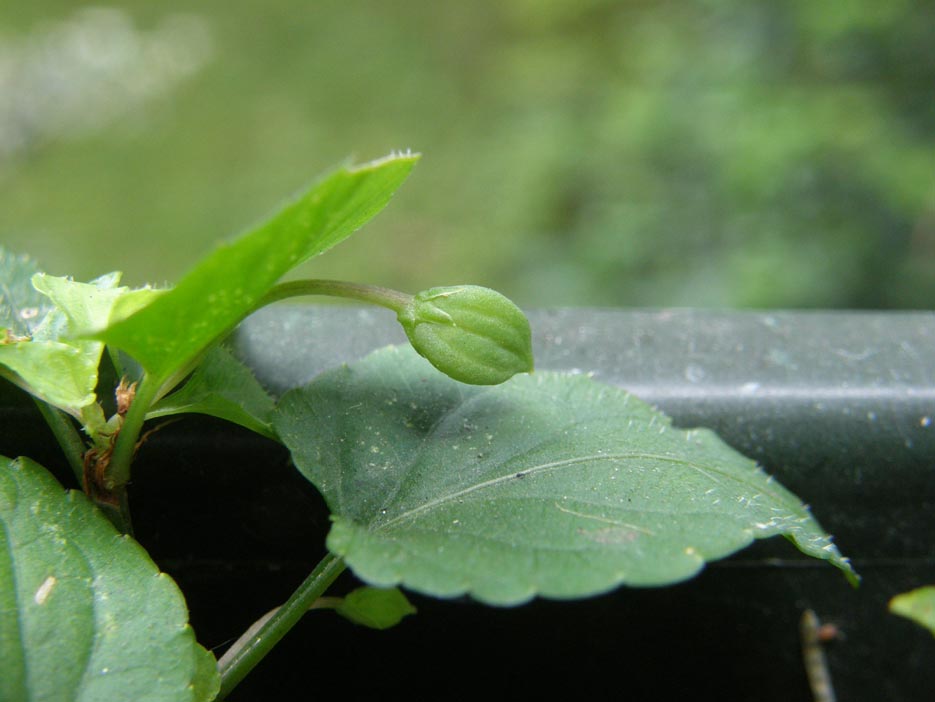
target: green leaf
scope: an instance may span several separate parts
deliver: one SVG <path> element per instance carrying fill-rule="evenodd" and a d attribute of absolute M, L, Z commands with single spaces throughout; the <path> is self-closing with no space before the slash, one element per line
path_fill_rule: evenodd
<path fill-rule="evenodd" d="M 49 382 L 47 389 L 53 398 L 64 404 L 73 405 L 87 400 L 84 380 L 74 378 L 71 372 L 79 354 L 73 349 L 67 347 L 36 349 L 29 347 L 34 331 L 53 309 L 50 301 L 33 287 L 32 278 L 38 271 L 37 263 L 27 256 L 15 255 L 0 246 L 0 374 L 33 394 L 39 394 L 29 381 L 55 375 L 58 382 Z"/>
<path fill-rule="evenodd" d="M 57 327 L 58 333 L 49 332 L 48 336 L 57 338 L 66 333 L 60 330 L 69 327 L 73 331 L 107 323 L 116 300 L 130 290 L 125 287 L 118 287 L 121 276 L 120 272 L 113 272 L 100 277 L 90 283 L 76 282 L 69 278 L 52 276 L 39 272 L 32 277 L 32 286 L 50 300 L 58 310 L 55 316 L 67 319 L 70 325 L 64 325 L 62 321 L 48 321 L 44 323 Z"/>
<path fill-rule="evenodd" d="M 521 603 L 538 594 L 561 599 L 603 592 L 620 584 L 655 587 L 694 576 L 706 561 L 722 558 L 758 539 L 784 534 L 806 554 L 829 561 L 855 580 L 856 574 L 799 500 L 708 430 L 675 430 L 665 416 L 627 393 L 582 376 L 547 373 L 519 375 L 499 386 L 464 386 L 437 373 L 410 348 L 388 348 L 347 367 L 324 373 L 306 386 L 284 394 L 272 422 L 301 472 L 321 491 L 334 515 L 327 546 L 368 583 L 383 587 L 401 584 L 438 597 L 469 593 L 482 601 L 504 605 Z"/>
<path fill-rule="evenodd" d="M 890 612 L 907 618 L 926 628 L 935 636 L 935 586 L 926 586 L 898 595 L 891 599 L 889 606 Z"/>
<path fill-rule="evenodd" d="M 390 628 L 399 624 L 404 617 L 416 613 L 416 609 L 408 600 L 402 592 L 395 588 L 385 588 L 362 587 L 356 589 L 343 598 L 335 608 L 336 612 L 352 622 L 371 628 L 381 630 Z"/>
<path fill-rule="evenodd" d="M 44 401 L 78 418 L 92 435 L 104 430 L 105 421 L 95 396 L 100 359 L 104 345 L 97 341 L 76 338 L 76 331 L 89 325 L 106 323 L 116 300 L 129 293 L 129 289 L 118 287 L 120 273 L 109 274 L 87 284 L 35 272 L 31 277 L 31 286 L 47 300 L 43 307 L 45 314 L 40 322 L 29 327 L 27 336 L 6 337 L 0 345 L 0 364 L 5 368 L 4 375 Z"/>
<path fill-rule="evenodd" d="M 182 388 L 158 402 L 146 416 L 150 419 L 185 413 L 201 413 L 221 418 L 241 425 L 271 439 L 278 439 L 270 424 L 270 416 L 274 408 L 274 401 L 258 382 L 251 371 L 222 346 L 217 346 L 208 353 Z"/>
<path fill-rule="evenodd" d="M 213 699 L 219 686 L 216 668 L 206 663 L 213 656 L 198 645 L 188 623 L 184 600 L 175 583 L 158 569 L 138 543 L 118 532 L 81 492 L 65 492 L 44 468 L 29 460 L 0 458 L 0 700 L 129 700 L 176 701 Z"/>
<path fill-rule="evenodd" d="M 174 288 L 149 305 L 130 314 L 118 306 L 112 325 L 97 332 L 95 336 L 133 356 L 149 373 L 161 379 L 168 378 L 179 369 L 188 367 L 206 347 L 232 329 L 285 273 L 304 261 L 327 250 L 350 235 L 380 211 L 407 176 L 417 159 L 411 155 L 394 155 L 362 166 L 340 168 L 321 180 L 303 195 L 253 231 L 218 249 L 199 264 Z"/>
<path fill-rule="evenodd" d="M 87 284 L 39 273 L 35 263 L 27 257 L 13 255 L 0 248 L 0 356 L 0 374 L 40 399 L 76 417 L 93 437 L 106 430 L 106 422 L 95 395 L 100 359 L 104 346 L 101 342 L 78 338 L 79 330 L 106 324 L 117 300 L 124 300 L 126 304 L 143 304 L 159 293 L 146 289 L 134 291 L 118 286 L 120 273 L 110 273 Z"/>
<path fill-rule="evenodd" d="M 0 245 L 0 332 L 8 329 L 11 335 L 25 337 L 31 336 L 33 328 L 45 317 L 51 307 L 49 300 L 39 293 L 32 285 L 32 277 L 40 271 L 35 261 L 27 256 L 13 254 Z"/>
<path fill-rule="evenodd" d="M 30 376 L 30 385 L 47 401 L 76 416 L 90 435 L 95 438 L 110 431 L 95 393 L 98 382 L 98 371 L 104 343 L 80 337 L 82 330 L 107 323 L 117 302 L 126 305 L 142 305 L 159 296 L 163 292 L 149 288 L 133 290 L 118 285 L 122 274 L 115 271 L 83 284 L 67 278 L 37 273 L 32 280 L 34 288 L 52 301 L 54 306 L 43 321 L 34 331 L 31 343 L 21 345 L 21 350 L 35 352 L 40 358 L 45 353 L 54 353 L 56 361 L 68 371 L 68 376 L 41 371 Z M 54 392 L 69 387 L 62 382 L 66 376 L 76 384 L 71 394 L 71 405 L 66 397 L 55 397 Z M 61 345 L 76 350 L 78 355 L 68 353 L 68 348 L 60 349 Z M 38 348 L 45 345 L 49 345 L 49 352 Z"/>

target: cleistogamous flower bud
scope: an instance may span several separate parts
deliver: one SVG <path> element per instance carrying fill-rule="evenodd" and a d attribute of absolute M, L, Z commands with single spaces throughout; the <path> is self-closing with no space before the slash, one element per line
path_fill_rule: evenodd
<path fill-rule="evenodd" d="M 533 371 L 530 325 L 524 314 L 512 301 L 496 291 L 479 286 L 463 285 L 432 288 L 418 293 L 398 313 L 398 318 L 415 350 L 448 376 L 461 382 L 477 385 L 492 385 L 504 382 L 515 374 Z"/>

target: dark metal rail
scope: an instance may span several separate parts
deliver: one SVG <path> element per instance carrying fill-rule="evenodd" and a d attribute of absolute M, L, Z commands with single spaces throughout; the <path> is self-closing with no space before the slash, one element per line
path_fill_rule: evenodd
<path fill-rule="evenodd" d="M 375 636 L 321 616 L 313 626 L 299 627 L 242 692 L 243 699 L 289 697 L 308 680 L 290 667 L 325 637 L 335 650 L 314 649 L 317 666 L 342 679 L 351 695 L 402 689 L 394 679 L 412 667 L 408 693 L 463 697 L 494 690 L 528 697 L 547 692 L 635 699 L 809 700 L 799 652 L 798 627 L 802 610 L 813 609 L 847 636 L 827 648 L 830 670 L 840 700 L 928 700 L 935 685 L 935 641 L 927 632 L 886 612 L 891 595 L 935 580 L 935 313 L 748 312 L 574 309 L 531 313 L 537 369 L 589 372 L 662 408 L 681 426 L 709 426 L 804 499 L 865 578 L 855 592 L 832 567 L 801 556 L 781 540 L 762 541 L 733 558 L 712 565 L 695 580 L 670 588 L 618 591 L 601 598 L 571 603 L 539 602 L 511 611 L 416 598 L 421 614 L 398 629 Z M 131 494 L 140 539 L 184 587 L 203 643 L 217 645 L 284 598 L 318 556 L 328 524 L 326 511 L 311 488 L 289 469 L 285 453 L 276 445 L 218 421 L 197 419 L 172 425 L 156 435 L 142 450 Z M 278 393 L 388 343 L 406 343 L 391 313 L 371 309 L 283 305 L 254 314 L 233 337 L 234 347 L 273 392 Z M 7 388 L 0 388 L 0 451 L 54 461 L 54 447 L 31 408 Z M 353 676 L 366 661 L 368 676 Z"/>

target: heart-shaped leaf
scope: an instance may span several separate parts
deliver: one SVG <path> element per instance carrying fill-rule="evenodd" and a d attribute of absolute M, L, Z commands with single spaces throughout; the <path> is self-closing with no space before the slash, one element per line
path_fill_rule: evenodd
<path fill-rule="evenodd" d="M 165 380 L 180 368 L 185 368 L 210 344 L 232 329 L 285 273 L 306 260 L 325 251 L 349 236 L 380 211 L 408 175 L 418 156 L 394 155 L 362 166 L 340 168 L 318 182 L 309 190 L 256 229 L 217 250 L 203 260 L 175 287 L 142 309 L 125 311 L 118 305 L 110 326 L 97 332 L 96 337 L 132 355 L 152 376 Z"/>
<path fill-rule="evenodd" d="M 709 560 L 722 558 L 760 538 L 784 534 L 808 555 L 828 560 L 852 578 L 857 576 L 800 500 L 707 430 L 676 431 L 665 416 L 627 393 L 580 376 L 544 372 L 518 376 L 497 387 L 460 385 L 436 372 L 410 348 L 388 348 L 346 367 L 329 372 L 283 396 L 272 422 L 300 470 L 323 494 L 334 516 L 328 546 L 364 580 L 379 587 L 400 584 L 441 597 L 467 593 L 492 604 L 518 604 L 538 594 L 559 599 L 594 594 L 619 585 L 665 585 L 693 576 Z"/>
<path fill-rule="evenodd" d="M 198 644 L 189 625 L 184 599 L 172 579 L 161 573 L 139 545 L 116 530 L 82 493 L 65 491 L 44 468 L 26 459 L 0 458 L 0 700 L 145 700 L 170 702 L 212 700 L 219 687 L 214 657 Z"/>

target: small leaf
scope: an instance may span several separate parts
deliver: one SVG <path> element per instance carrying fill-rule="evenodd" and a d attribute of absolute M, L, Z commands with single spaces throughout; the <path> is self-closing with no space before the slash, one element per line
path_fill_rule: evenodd
<path fill-rule="evenodd" d="M 158 402 L 146 416 L 150 419 L 186 413 L 201 413 L 221 418 L 238 424 L 269 438 L 276 440 L 276 435 L 270 424 L 270 416 L 274 408 L 274 401 L 258 382 L 252 372 L 222 346 L 217 346 L 208 353 L 182 388 Z"/>
<path fill-rule="evenodd" d="M 52 341 L 35 341 L 27 340 L 0 345 L 0 364 L 11 372 L 7 377 L 37 397 L 77 417 L 81 415 L 81 409 L 96 402 L 95 388 L 97 379 L 97 364 L 93 362 L 93 354 L 69 344 Z"/>
<path fill-rule="evenodd" d="M 75 330 L 106 324 L 109 318 L 116 300 L 127 293 L 130 289 L 118 287 L 121 275 L 118 271 L 100 277 L 90 283 L 80 283 L 65 277 L 50 276 L 44 273 L 38 273 L 32 277 L 33 287 L 48 298 L 59 310 L 61 315 L 71 322 L 70 327 Z"/>
<path fill-rule="evenodd" d="M 381 630 L 388 629 L 399 624 L 404 617 L 416 613 L 416 609 L 408 600 L 402 592 L 395 588 L 385 588 L 362 587 L 356 589 L 343 598 L 340 604 L 336 606 L 335 611 L 342 616 L 355 623 L 371 628 Z"/>
<path fill-rule="evenodd" d="M 50 300 L 33 288 L 32 278 L 38 271 L 37 263 L 27 256 L 15 255 L 0 246 L 0 376 L 4 377 L 33 394 L 40 394 L 31 385 L 31 381 L 56 374 L 58 378 L 46 384 L 53 404 L 76 405 L 88 400 L 84 378 L 75 379 L 71 370 L 80 362 L 78 351 L 62 344 L 60 348 L 36 350 L 30 347 L 34 331 L 47 316 L 53 307 Z"/>
<path fill-rule="evenodd" d="M 905 617 L 926 628 L 935 636 L 935 586 L 925 586 L 896 596 L 889 602 L 889 608 L 892 613 Z"/>
<path fill-rule="evenodd" d="M 34 395 L 79 419 L 90 434 L 95 435 L 104 430 L 105 420 L 95 395 L 100 359 L 104 346 L 101 342 L 78 338 L 78 329 L 106 323 L 116 302 L 126 296 L 150 296 L 154 291 L 131 291 L 125 287 L 118 287 L 120 273 L 111 273 L 86 284 L 36 272 L 31 278 L 32 285 L 47 301 L 43 309 L 47 311 L 42 321 L 29 327 L 29 337 L 10 340 L 0 345 L 0 364 L 6 368 L 4 375 Z"/>
<path fill-rule="evenodd" d="M 418 293 L 397 316 L 416 351 L 449 377 L 468 384 L 491 385 L 501 383 L 518 373 L 531 372 L 533 368 L 530 325 L 522 311 L 511 301 L 497 291 L 478 286 L 463 285 L 447 287 L 437 287 Z"/>
<path fill-rule="evenodd" d="M 416 161 L 417 156 L 399 155 L 351 168 L 340 168 L 321 180 L 297 200 L 288 205 L 264 224 L 229 244 L 220 247 L 200 263 L 175 287 L 142 309 L 125 310 L 119 304 L 111 325 L 96 332 L 95 336 L 131 355 L 152 375 L 164 380 L 180 369 L 188 367 L 207 346 L 231 330 L 281 277 L 295 266 L 335 245 L 353 233 L 381 210 L 405 179 Z"/>
<path fill-rule="evenodd" d="M 438 597 L 469 593 L 482 601 L 504 605 L 521 603 L 538 594 L 557 598 L 582 597 L 625 584 L 646 586 L 672 583 L 694 576 L 706 561 L 722 558 L 761 538 L 784 534 L 808 555 L 830 561 L 852 579 L 857 576 L 800 501 L 708 430 L 676 431 L 665 416 L 627 393 L 580 376 L 544 372 L 517 376 L 500 386 L 463 386 L 435 372 L 409 348 L 388 348 L 347 367 L 324 373 L 306 386 L 284 394 L 272 421 L 299 470 L 321 491 L 334 515 L 327 546 L 369 584 L 384 587 L 401 584 Z"/>
<path fill-rule="evenodd" d="M 82 493 L 64 491 L 44 468 L 28 460 L 0 458 L 0 700 L 146 700 L 170 702 L 213 699 L 218 689 L 218 678 L 212 655 L 198 645 L 188 622 L 184 599 L 173 581 L 159 570 L 135 541 L 119 533 Z"/>

